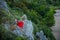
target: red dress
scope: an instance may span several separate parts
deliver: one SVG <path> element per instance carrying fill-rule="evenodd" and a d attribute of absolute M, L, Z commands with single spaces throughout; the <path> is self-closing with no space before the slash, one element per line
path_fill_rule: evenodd
<path fill-rule="evenodd" d="M 17 25 L 19 28 L 23 28 L 24 24 L 24 22 L 22 21 L 17 21 Z"/>

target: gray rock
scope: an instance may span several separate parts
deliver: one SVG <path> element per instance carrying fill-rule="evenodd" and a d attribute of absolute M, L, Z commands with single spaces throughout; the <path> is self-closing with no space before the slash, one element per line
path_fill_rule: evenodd
<path fill-rule="evenodd" d="M 40 40 L 48 40 L 44 34 L 44 33 L 41 29 L 41 31 L 36 33 L 37 36 L 39 36 Z"/>

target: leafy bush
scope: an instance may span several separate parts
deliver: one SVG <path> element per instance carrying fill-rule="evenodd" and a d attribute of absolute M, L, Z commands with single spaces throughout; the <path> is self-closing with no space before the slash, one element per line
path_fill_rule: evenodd
<path fill-rule="evenodd" d="M 49 27 L 53 26 L 55 22 L 54 19 L 54 14 L 55 12 L 53 8 L 51 7 L 49 11 L 45 14 L 45 17 L 46 25 Z"/>

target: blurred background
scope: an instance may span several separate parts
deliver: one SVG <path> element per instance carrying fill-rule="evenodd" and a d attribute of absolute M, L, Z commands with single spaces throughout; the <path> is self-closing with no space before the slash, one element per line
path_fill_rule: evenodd
<path fill-rule="evenodd" d="M 38 38 L 36 38 L 36 32 L 40 32 L 42 29 L 44 33 L 45 36 L 46 34 L 46 38 L 49 40 L 60 40 L 60 9 L 59 11 L 60 7 L 60 0 L 0 0 L 0 40 L 26 40 L 28 39 L 24 37 L 26 36 L 22 37 L 18 36 L 9 31 L 5 29 L 4 25 L 6 22 L 10 24 L 8 25 L 12 25 L 14 22 L 15 18 L 19 19 L 20 21 L 20 17 L 25 14 L 27 15 L 27 19 L 32 21 L 34 30 L 33 31 L 34 36 L 34 40 L 41 40 Z"/>

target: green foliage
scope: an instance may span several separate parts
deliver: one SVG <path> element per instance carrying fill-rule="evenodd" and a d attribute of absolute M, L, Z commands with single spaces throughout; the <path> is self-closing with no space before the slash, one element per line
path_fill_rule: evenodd
<path fill-rule="evenodd" d="M 23 37 L 16 37 L 16 39 L 14 40 L 27 40 L 27 38 Z"/>
<path fill-rule="evenodd" d="M 56 40 L 53 35 L 51 31 L 53 31 L 46 26 L 42 28 L 46 36 L 47 38 L 48 36 L 48 40 Z"/>
<path fill-rule="evenodd" d="M 4 16 L 5 18 L 6 16 L 6 15 L 4 10 L 0 10 L 0 24 L 4 21 L 2 20 Z"/>
<path fill-rule="evenodd" d="M 54 25 L 55 21 L 54 20 L 54 14 L 55 12 L 52 6 L 49 11 L 45 14 L 45 18 L 46 24 L 47 25 L 50 27 Z"/>
<path fill-rule="evenodd" d="M 3 25 L 0 25 L 0 40 L 15 40 L 16 36 L 12 33 L 6 30 L 5 29 Z"/>

